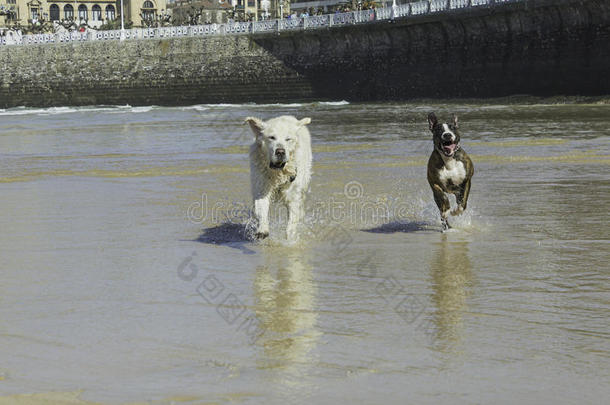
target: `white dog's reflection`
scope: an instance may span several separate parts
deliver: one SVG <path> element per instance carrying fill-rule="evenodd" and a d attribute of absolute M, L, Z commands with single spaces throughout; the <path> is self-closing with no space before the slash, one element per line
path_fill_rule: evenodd
<path fill-rule="evenodd" d="M 312 362 L 310 355 L 320 335 L 316 327 L 317 313 L 315 307 L 316 288 L 312 275 L 309 252 L 301 247 L 285 248 L 287 247 L 270 246 L 265 253 L 265 264 L 257 268 L 254 284 L 255 300 L 255 312 L 265 331 L 258 343 L 262 345 L 264 355 L 259 362 L 259 367 L 267 369 L 280 368 L 283 379 L 295 377 L 291 383 L 296 383 L 299 375 L 303 375 L 303 368 Z"/>

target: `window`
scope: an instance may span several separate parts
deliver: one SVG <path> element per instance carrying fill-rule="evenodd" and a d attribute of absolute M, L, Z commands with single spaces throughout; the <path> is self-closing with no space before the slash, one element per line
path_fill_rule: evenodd
<path fill-rule="evenodd" d="M 52 4 L 50 7 L 49 12 L 50 10 L 50 20 L 53 21 L 59 21 L 60 19 L 60 9 L 58 5 L 56 4 Z"/>
<path fill-rule="evenodd" d="M 113 21 L 115 18 L 115 10 L 114 6 L 110 5 L 108 5 L 105 10 L 106 12 L 106 19 L 109 21 Z"/>
<path fill-rule="evenodd" d="M 253 7 L 257 4 L 255 4 L 255 0 L 248 0 L 248 5 L 249 7 Z"/>
<path fill-rule="evenodd" d="M 142 16 L 143 20 L 150 21 L 154 20 L 155 18 L 155 13 L 154 4 L 150 1 L 146 0 L 143 4 L 142 9 Z"/>
<path fill-rule="evenodd" d="M 68 4 L 64 7 L 64 17 L 66 20 L 70 20 L 74 18 L 74 9 L 72 5 Z"/>
<path fill-rule="evenodd" d="M 79 20 L 87 20 L 88 16 L 86 15 L 88 14 L 87 11 L 88 11 L 86 6 L 82 4 L 78 6 L 78 14 Z"/>
<path fill-rule="evenodd" d="M 31 19 L 34 21 L 38 20 L 39 12 L 38 8 L 31 8 Z"/>
<path fill-rule="evenodd" d="M 102 10 L 100 6 L 98 5 L 94 5 L 92 8 L 92 20 L 95 21 L 101 21 L 102 19 Z"/>

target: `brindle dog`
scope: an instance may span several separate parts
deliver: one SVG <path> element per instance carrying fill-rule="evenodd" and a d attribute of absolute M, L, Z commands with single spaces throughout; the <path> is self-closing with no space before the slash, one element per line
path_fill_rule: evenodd
<path fill-rule="evenodd" d="M 451 123 L 439 123 L 435 114 L 431 112 L 428 116 L 429 129 L 433 134 L 434 149 L 428 161 L 427 178 L 433 192 L 435 201 L 440 211 L 443 231 L 451 228 L 447 220 L 448 215 L 460 215 L 466 208 L 471 185 L 471 179 L 474 173 L 474 166 L 468 155 L 459 145 L 460 137 L 458 130 L 458 117 L 454 115 Z M 450 211 L 450 203 L 446 193 L 451 193 L 456 196 L 457 206 L 456 210 Z"/>

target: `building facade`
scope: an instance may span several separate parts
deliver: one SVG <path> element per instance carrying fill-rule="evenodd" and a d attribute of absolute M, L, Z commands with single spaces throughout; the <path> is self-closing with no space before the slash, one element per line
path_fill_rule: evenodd
<path fill-rule="evenodd" d="M 236 1 L 242 1 L 247 3 L 247 8 L 252 10 L 253 13 L 256 12 L 257 20 L 281 18 L 291 15 L 291 1 L 287 0 L 233 0 Z"/>
<path fill-rule="evenodd" d="M 151 26 L 150 22 L 160 21 L 158 20 L 167 13 L 167 0 L 124 0 L 125 21 L 131 21 L 134 27 L 142 27 Z M 120 2 L 118 2 L 119 9 L 120 11 Z"/>
<path fill-rule="evenodd" d="M 225 23 L 234 15 L 233 8 L 230 2 L 226 0 L 179 0 L 168 5 L 171 11 L 173 25 L 193 25 L 219 23 Z"/>
<path fill-rule="evenodd" d="M 169 3 L 174 18 L 173 21 L 175 25 L 200 24 L 205 24 L 226 22 L 230 20 L 237 21 L 255 21 L 280 18 L 280 15 L 286 16 L 290 15 L 290 6 L 291 4 L 289 0 L 176 0 Z"/>
<path fill-rule="evenodd" d="M 300 13 L 307 11 L 311 9 L 317 10 L 322 9 L 326 13 L 336 9 L 348 6 L 352 6 L 353 0 L 292 0 L 292 9 Z"/>
<path fill-rule="evenodd" d="M 40 0 L 0 0 L 0 29 L 16 25 L 27 26 L 43 21 L 50 22 L 74 21 L 78 24 L 85 23 L 92 27 L 97 27 L 120 19 L 121 9 L 121 2 L 116 0 L 88 0 L 66 1 Z M 166 11 L 166 0 L 124 0 L 125 23 L 131 21 L 135 27 L 147 26 L 146 21 L 155 20 Z"/>

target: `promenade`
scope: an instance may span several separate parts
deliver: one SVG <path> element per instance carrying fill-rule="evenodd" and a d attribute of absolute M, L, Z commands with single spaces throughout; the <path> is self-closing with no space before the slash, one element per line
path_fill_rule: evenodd
<path fill-rule="evenodd" d="M 220 24 L 150 28 L 133 28 L 135 29 L 79 32 L 69 32 L 49 34 L 22 35 L 14 32 L 8 31 L 4 37 L 0 37 L 0 45 L 22 45 L 64 43 L 71 42 L 132 40 L 191 37 L 202 37 L 232 35 L 242 35 L 288 31 L 324 29 L 361 24 L 367 24 L 430 14 L 451 12 L 457 10 L 472 8 L 489 7 L 502 4 L 521 2 L 526 0 L 423 0 L 417 2 L 376 9 L 303 17 L 296 17 L 250 22 L 231 22 Z"/>

